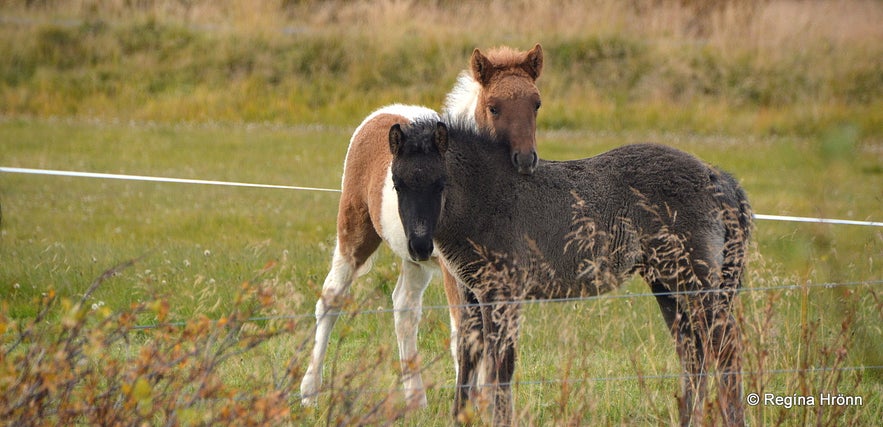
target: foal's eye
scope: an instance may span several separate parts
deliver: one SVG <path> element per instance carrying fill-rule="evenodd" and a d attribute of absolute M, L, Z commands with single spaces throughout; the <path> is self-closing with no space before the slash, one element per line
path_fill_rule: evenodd
<path fill-rule="evenodd" d="M 489 106 L 488 109 L 492 116 L 497 116 L 499 115 L 499 111 L 497 107 L 495 106 Z"/>
<path fill-rule="evenodd" d="M 541 102 L 539 100 L 535 105 L 535 111 L 538 111 L 539 110 L 541 106 Z"/>

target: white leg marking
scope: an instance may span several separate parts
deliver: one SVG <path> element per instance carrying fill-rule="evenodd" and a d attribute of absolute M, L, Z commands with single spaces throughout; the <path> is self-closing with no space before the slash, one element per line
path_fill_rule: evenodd
<path fill-rule="evenodd" d="M 453 364 L 455 372 L 454 379 L 458 378 L 459 374 L 459 366 L 457 354 L 458 347 L 457 342 L 459 333 L 457 325 L 457 320 L 453 314 L 449 312 L 451 332 L 450 333 L 450 349 L 453 359 Z"/>
<path fill-rule="evenodd" d="M 300 388 L 302 404 L 306 406 L 317 404 L 317 394 L 322 382 L 322 367 L 328 344 L 330 334 L 339 313 L 340 298 L 346 295 L 352 282 L 355 268 L 347 262 L 344 256 L 339 252 L 339 245 L 335 249 L 331 269 L 327 276 L 323 285 L 322 295 L 317 302 L 315 315 L 317 319 L 315 341 L 310 363 L 306 373 L 302 380 Z"/>
<path fill-rule="evenodd" d="M 417 344 L 417 331 L 422 312 L 422 300 L 423 294 L 432 276 L 432 271 L 421 265 L 407 260 L 403 260 L 402 270 L 392 296 L 393 302 L 395 325 L 403 374 L 403 385 L 405 389 L 407 402 L 424 408 L 427 403 L 422 377 L 420 372 L 421 368 L 418 357 Z"/>

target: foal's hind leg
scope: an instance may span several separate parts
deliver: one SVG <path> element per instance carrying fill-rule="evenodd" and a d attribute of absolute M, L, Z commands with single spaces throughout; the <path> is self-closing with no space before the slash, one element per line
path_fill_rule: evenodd
<path fill-rule="evenodd" d="M 321 296 L 317 301 L 315 313 L 317 319 L 314 345 L 309 366 L 300 386 L 302 405 L 316 405 L 316 397 L 322 382 L 322 367 L 331 331 L 339 313 L 354 277 L 365 269 L 367 261 L 379 246 L 381 239 L 368 221 L 358 226 L 358 233 L 339 228 L 338 240 L 333 257 L 331 269 L 324 282 Z"/>
<path fill-rule="evenodd" d="M 355 272 L 355 267 L 340 252 L 339 243 L 334 252 L 331 269 L 327 276 L 323 285 L 322 294 L 317 302 L 315 311 L 316 323 L 314 345 L 309 366 L 301 382 L 300 391 L 303 405 L 313 405 L 317 403 L 316 396 L 322 381 L 322 367 L 328 344 L 330 334 L 338 316 L 340 304 L 339 298 L 343 297 L 347 294 Z"/>
<path fill-rule="evenodd" d="M 407 260 L 403 260 L 402 270 L 392 295 L 396 334 L 398 341 L 404 387 L 408 403 L 422 407 L 426 406 L 427 402 L 421 374 L 417 348 L 417 332 L 420 319 L 423 294 L 431 278 L 432 272 L 420 264 Z"/>
<path fill-rule="evenodd" d="M 696 403 L 704 401 L 706 392 L 705 359 L 704 347 L 700 339 L 704 335 L 700 331 L 694 317 L 684 302 L 688 300 L 684 296 L 660 295 L 658 293 L 667 293 L 675 290 L 670 290 L 660 282 L 656 281 L 651 284 L 664 318 L 675 340 L 677 353 L 681 362 L 683 372 L 681 396 L 679 402 L 680 425 L 685 426 L 690 425 Z"/>
<path fill-rule="evenodd" d="M 520 308 L 518 304 L 514 304 L 513 299 L 509 298 L 497 299 L 493 305 L 483 305 L 482 310 L 483 326 L 485 342 L 483 368 L 488 370 L 486 380 L 488 384 L 479 384 L 480 387 L 487 387 L 492 394 L 493 412 L 493 426 L 507 426 L 513 424 L 514 406 L 511 388 L 511 383 L 514 376 L 516 357 L 516 348 L 520 319 Z"/>
<path fill-rule="evenodd" d="M 465 287 L 460 287 L 459 300 L 464 304 L 459 313 L 459 330 L 457 338 L 457 354 L 455 360 L 458 365 L 454 404 L 452 410 L 454 418 L 459 423 L 471 423 L 475 415 L 468 406 L 472 396 L 478 397 L 479 375 L 485 354 L 482 312 L 475 294 Z M 477 402 L 481 407 L 484 402 Z"/>
<path fill-rule="evenodd" d="M 671 292 L 659 282 L 653 282 L 652 287 L 665 319 L 676 341 L 677 350 L 685 375 L 682 386 L 682 398 L 679 403 L 680 425 L 689 425 L 703 422 L 694 418 L 703 415 L 705 408 L 696 406 L 704 403 L 707 387 L 707 371 L 710 361 L 715 363 L 718 395 L 717 403 L 724 425 L 744 425 L 744 417 L 742 409 L 741 366 L 741 334 L 731 310 L 733 291 L 717 290 L 699 294 L 672 296 L 658 293 Z"/>
<path fill-rule="evenodd" d="M 741 368 L 741 355 L 742 347 L 741 332 L 738 324 L 732 313 L 732 300 L 735 290 L 718 296 L 718 301 L 715 303 L 711 336 L 711 348 L 714 353 L 718 378 L 719 406 L 725 425 L 744 425 Z"/>

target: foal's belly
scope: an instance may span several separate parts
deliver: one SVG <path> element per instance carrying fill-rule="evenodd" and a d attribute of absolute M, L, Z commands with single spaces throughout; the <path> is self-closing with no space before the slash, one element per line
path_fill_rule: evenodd
<path fill-rule="evenodd" d="M 532 286 L 527 293 L 527 298 L 532 299 L 550 299 L 590 297 L 600 295 L 616 289 L 625 281 L 621 278 L 602 281 L 588 280 L 578 280 L 573 282 L 561 284 L 541 284 L 538 286 Z"/>

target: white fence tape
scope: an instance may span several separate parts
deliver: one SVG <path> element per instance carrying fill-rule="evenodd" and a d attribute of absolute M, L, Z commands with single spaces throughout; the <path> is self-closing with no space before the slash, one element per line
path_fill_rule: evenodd
<path fill-rule="evenodd" d="M 328 192 L 335 192 L 339 193 L 342 190 L 311 187 L 246 183 L 209 180 L 160 177 L 136 175 L 130 175 L 84 172 L 38 169 L 7 167 L 0 167 L 0 172 L 9 173 L 29 174 L 59 176 L 90 178 L 156 182 L 225 186 L 278 189 L 311 191 Z"/>
<path fill-rule="evenodd" d="M 338 193 L 342 190 L 324 188 L 297 186 L 248 183 L 211 180 L 189 179 L 135 175 L 116 174 L 70 171 L 9 167 L 0 167 L 0 173 L 10 173 L 44 175 L 105 179 L 174 183 L 242 187 L 292 190 L 326 192 Z M 777 215 L 755 214 L 754 219 L 761 220 L 813 223 L 883 227 L 883 222 L 877 221 L 861 221 L 851 220 Z"/>
<path fill-rule="evenodd" d="M 883 227 L 883 222 L 869 221 L 862 221 L 838 219 L 819 218 L 773 215 L 759 214 L 755 214 L 754 218 L 760 220 L 784 221 L 793 222 L 818 223 L 852 225 Z"/>

